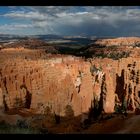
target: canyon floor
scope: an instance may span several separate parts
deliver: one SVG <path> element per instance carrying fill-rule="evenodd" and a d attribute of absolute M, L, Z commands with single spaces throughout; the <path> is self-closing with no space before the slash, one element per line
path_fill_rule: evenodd
<path fill-rule="evenodd" d="M 34 121 L 31 117 L 31 113 L 30 115 L 25 114 L 25 112 L 19 115 L 11 115 L 13 114 L 8 115 L 1 113 L 0 118 L 0 133 L 3 134 L 139 134 L 140 132 L 140 125 L 139 127 L 140 119 L 140 115 L 130 114 L 127 115 L 127 117 L 123 115 L 113 114 L 108 117 L 105 118 L 97 121 L 95 121 L 89 124 L 85 127 L 83 128 L 81 124 L 80 123 L 80 116 L 79 118 L 77 117 L 73 119 L 65 120 L 63 120 L 62 118 L 61 123 L 57 124 L 51 122 L 46 119 L 40 115 L 40 116 L 33 117 L 35 118 Z M 23 123 L 25 125 L 17 125 L 18 120 L 24 120 Z M 26 127 L 25 122 L 29 122 L 29 120 L 32 125 L 31 127 Z M 7 123 L 3 123 L 3 121 L 5 122 Z"/>

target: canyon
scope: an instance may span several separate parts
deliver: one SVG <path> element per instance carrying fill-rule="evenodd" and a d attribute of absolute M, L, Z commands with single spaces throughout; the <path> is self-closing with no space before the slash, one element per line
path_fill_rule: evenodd
<path fill-rule="evenodd" d="M 16 110 L 14 114 L 19 114 L 22 112 L 27 111 L 31 114 L 46 114 L 53 114 L 60 117 L 68 117 L 72 118 L 80 116 L 82 122 L 89 119 L 90 114 L 94 116 L 98 112 L 102 114 L 124 113 L 125 112 L 135 114 L 133 113 L 139 114 L 140 106 L 140 62 L 139 47 L 133 45 L 139 44 L 140 40 L 139 38 L 121 38 L 117 39 L 110 39 L 98 40 L 87 48 L 79 51 L 83 51 L 81 56 L 62 54 L 52 46 L 45 44 L 42 45 L 42 42 L 37 41 L 37 43 L 30 40 L 28 46 L 32 43 L 32 47 L 27 47 L 24 41 L 19 44 L 12 44 L 12 47 L 8 46 L 4 46 L 0 51 L 0 110 L 5 114 L 9 113 Z M 91 55 L 93 50 L 98 54 L 101 50 L 107 53 L 113 53 L 125 51 L 127 53 L 129 50 L 130 55 L 115 60 L 109 57 L 100 58 L 98 57 L 90 57 L 86 58 L 82 56 L 86 51 L 86 54 L 91 53 Z M 48 47 L 33 48 L 31 48 L 39 42 L 39 46 L 48 45 Z M 110 49 L 113 45 L 117 45 L 112 49 Z M 98 47 L 98 45 L 106 47 Z M 96 44 L 96 48 L 93 46 Z"/>

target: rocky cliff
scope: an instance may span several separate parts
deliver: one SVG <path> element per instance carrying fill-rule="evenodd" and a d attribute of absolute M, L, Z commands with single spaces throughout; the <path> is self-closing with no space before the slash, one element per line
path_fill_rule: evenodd
<path fill-rule="evenodd" d="M 22 48 L 12 48 L 8 49 L 1 49 L 0 54 L 0 107 L 6 111 L 14 109 L 26 108 L 42 114 L 49 108 L 51 112 L 62 116 L 66 116 L 66 109 L 68 105 L 70 106 L 73 111 L 75 116 L 77 116 L 83 113 L 89 112 L 90 108 L 95 108 L 95 100 L 101 107 L 101 111 L 108 113 L 114 113 L 117 109 L 125 107 L 129 111 L 133 112 L 140 107 L 140 85 L 139 80 L 140 76 L 140 72 L 139 68 L 140 64 L 139 58 L 130 57 L 117 60 L 110 59 L 106 58 L 102 59 L 97 58 L 93 58 L 85 60 L 81 58 L 72 56 L 64 55 L 46 55 L 45 50 L 33 50 Z"/>

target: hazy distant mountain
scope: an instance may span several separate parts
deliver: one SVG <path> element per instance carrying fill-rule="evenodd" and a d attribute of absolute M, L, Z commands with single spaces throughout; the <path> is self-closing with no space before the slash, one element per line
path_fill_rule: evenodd
<path fill-rule="evenodd" d="M 19 40 L 20 38 L 20 40 L 29 38 L 25 36 L 23 36 L 19 35 L 21 36 L 17 35 L 4 34 L 0 34 L 0 42 L 6 42 L 13 41 L 14 42 Z"/>
<path fill-rule="evenodd" d="M 92 41 L 92 39 L 88 37 L 84 36 L 64 36 L 51 34 L 43 35 L 34 35 L 26 36 L 16 35 L 0 34 L 0 42 L 14 42 L 20 40 L 31 38 L 34 38 L 42 40 L 53 43 L 60 42 L 58 43 L 73 44 L 84 44 L 82 45 L 90 44 Z"/>
<path fill-rule="evenodd" d="M 41 39 L 47 40 L 54 39 L 63 39 L 63 36 L 50 34 L 46 34 L 48 35 L 33 35 L 28 37 L 31 37 Z"/>

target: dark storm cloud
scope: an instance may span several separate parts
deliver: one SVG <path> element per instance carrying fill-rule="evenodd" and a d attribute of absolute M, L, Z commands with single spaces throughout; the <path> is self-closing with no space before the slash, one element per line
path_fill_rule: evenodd
<path fill-rule="evenodd" d="M 90 35 L 101 36 L 139 36 L 140 34 L 140 9 L 132 7 L 130 8 L 127 7 L 126 9 L 121 7 L 118 8 L 116 7 L 111 8 L 111 9 L 108 7 L 103 8 L 99 7 L 97 8 L 96 6 L 96 9 L 88 8 L 90 9 L 88 13 L 86 14 L 76 18 L 77 21 L 78 19 L 79 18 L 83 19 L 79 22 L 78 26 L 70 26 L 67 22 L 65 25 L 65 30 L 67 29 L 70 33 L 79 34 L 84 32 L 85 33 Z M 65 32 L 63 29 L 63 33 Z"/>

